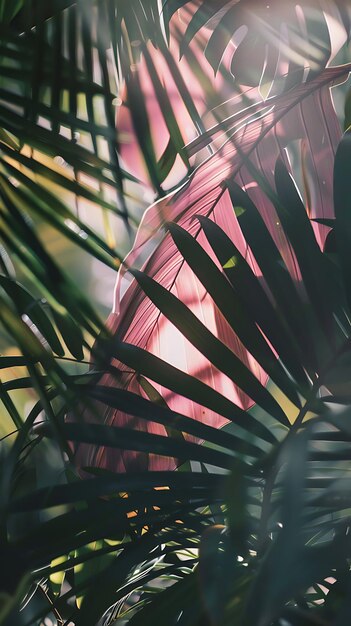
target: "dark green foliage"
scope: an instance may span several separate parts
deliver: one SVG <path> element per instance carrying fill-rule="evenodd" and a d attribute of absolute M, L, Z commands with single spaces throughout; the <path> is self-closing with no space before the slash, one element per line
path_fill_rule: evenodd
<path fill-rule="evenodd" d="M 169 0 L 161 5 L 155 0 L 0 1 L 0 312 L 2 349 L 11 344 L 14 353 L 0 355 L 1 440 L 0 445 L 0 626 L 42 625 L 46 616 L 61 625 L 92 626 L 114 624 L 137 626 L 345 626 L 350 618 L 351 562 L 350 516 L 351 392 L 350 137 L 347 132 L 339 145 L 334 164 L 334 220 L 318 220 L 332 229 L 323 251 L 319 246 L 308 213 L 283 160 L 276 160 L 273 189 L 257 175 L 262 194 L 269 193 L 302 278 L 294 281 L 256 204 L 229 175 L 219 193 L 227 193 L 241 231 L 263 275 L 258 279 L 244 254 L 215 222 L 199 214 L 195 220 L 211 251 L 207 253 L 190 231 L 173 222 L 164 224 L 180 255 L 213 300 L 218 311 L 269 378 L 267 386 L 169 290 L 140 270 L 131 270 L 137 283 L 159 310 L 221 372 L 246 393 L 256 406 L 246 411 L 200 379 L 182 371 L 136 345 L 122 341 L 106 330 L 94 305 L 48 246 L 46 227 L 106 266 L 117 270 L 125 253 L 87 224 L 71 203 L 86 201 L 91 210 L 118 218 L 119 228 L 130 235 L 137 221 L 128 207 L 138 183 L 122 166 L 113 102 L 124 79 L 134 134 L 158 199 L 165 194 L 164 181 L 179 156 L 191 177 L 193 166 L 175 109 L 160 79 L 150 49 L 159 47 L 195 129 L 206 139 L 206 128 L 168 45 L 169 20 L 186 2 Z M 197 45 L 215 73 L 224 73 L 221 60 L 237 28 L 246 23 L 249 31 L 231 60 L 231 69 L 240 83 L 279 93 L 303 82 L 301 66 L 289 57 L 287 76 L 280 76 L 274 61 L 279 51 L 266 28 L 256 28 L 254 2 L 198 2 L 180 43 L 181 56 L 194 55 L 192 44 Z M 75 451 L 85 444 L 177 460 L 178 470 L 118 474 L 93 466 L 75 467 Z M 332 49 L 325 20 L 317 1 L 302 3 L 309 47 L 303 48 L 290 1 L 288 38 L 297 45 L 296 52 L 311 64 L 309 80 L 325 67 Z M 138 64 L 143 55 L 169 137 L 162 159 L 157 158 Z M 155 383 L 190 401 L 223 417 L 229 422 L 222 430 L 170 409 Z M 165 426 L 165 436 L 127 426 L 111 426 L 105 418 L 109 410 L 121 411 L 137 421 Z M 139 379 L 142 395 L 123 389 L 123 376 L 116 363 L 122 364 Z M 12 394 L 30 390 L 31 408 L 18 405 Z M 349 14 L 342 2 L 336 2 L 342 26 L 349 32 Z M 207 73 L 199 68 L 195 80 L 209 90 Z M 105 370 L 115 377 L 113 387 L 100 382 Z M 89 371 L 86 358 L 95 340 L 94 363 Z M 210 32 L 206 45 L 198 39 L 207 24 Z M 265 66 L 262 50 L 272 50 Z M 88 424 L 86 413 L 96 420 Z"/>

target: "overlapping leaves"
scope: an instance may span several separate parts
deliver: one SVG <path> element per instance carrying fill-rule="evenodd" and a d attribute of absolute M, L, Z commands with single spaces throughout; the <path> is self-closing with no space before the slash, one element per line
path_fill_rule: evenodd
<path fill-rule="evenodd" d="M 212 182 L 210 202 L 225 197 L 234 220 L 246 240 L 246 251 L 183 196 L 180 212 L 194 217 L 190 228 L 178 218 L 168 226 L 167 239 L 223 319 L 271 380 L 267 388 L 246 362 L 210 331 L 185 304 L 146 273 L 133 272 L 143 295 L 255 406 L 249 410 L 200 378 L 180 370 L 146 349 L 126 342 L 127 317 L 98 350 L 93 373 L 72 376 L 56 364 L 67 349 L 79 361 L 101 324 L 93 309 L 64 274 L 36 235 L 36 219 L 44 219 L 111 267 L 119 256 L 32 175 L 126 217 L 122 194 L 125 173 L 120 168 L 106 50 L 112 40 L 115 69 L 122 58 L 130 92 L 143 99 L 129 70 L 138 60 L 141 46 L 149 39 L 159 44 L 199 132 L 199 116 L 164 46 L 156 3 L 26 3 L 10 29 L 4 27 L 1 40 L 3 80 L 1 86 L 1 234 L 7 247 L 29 279 L 31 292 L 8 270 L 6 253 L 2 263 L 1 316 L 6 329 L 14 338 L 23 356 L 1 357 L 0 368 L 25 367 L 22 378 L 2 383 L 1 398 L 20 432 L 1 458 L 1 559 L 3 568 L 0 622 L 6 626 L 30 623 L 47 613 L 82 626 L 105 621 L 191 625 L 209 622 L 265 625 L 281 619 L 290 624 L 347 623 L 350 557 L 348 468 L 350 428 L 349 428 L 350 322 L 348 197 L 349 136 L 343 140 L 335 164 L 335 223 L 324 204 L 328 194 L 321 192 L 325 172 L 332 169 L 324 151 L 310 150 L 315 155 L 325 155 L 314 164 L 322 179 L 315 179 L 318 197 L 337 241 L 330 253 L 320 249 L 320 232 L 313 228 L 284 162 L 276 162 L 275 186 L 272 191 L 272 171 L 268 172 L 278 153 L 286 146 L 278 137 L 263 174 L 271 173 L 267 184 L 249 156 L 260 157 L 260 138 L 272 135 L 285 110 L 296 106 L 303 120 L 305 94 L 317 92 L 316 109 L 323 116 L 323 132 L 312 143 L 327 137 L 332 124 L 325 86 L 347 70 L 330 69 L 318 79 L 314 74 L 325 66 L 331 51 L 324 14 L 318 13 L 318 27 L 324 28 L 323 48 L 314 46 L 316 22 L 307 2 L 304 14 L 313 63 L 308 87 L 301 85 L 271 104 L 274 114 L 258 103 L 264 122 L 252 119 L 244 151 L 234 132 L 241 129 L 245 114 L 220 122 L 190 145 L 192 154 L 211 141 L 211 136 L 230 130 L 230 142 L 218 154 L 227 164 Z M 200 5 L 205 12 L 191 16 L 181 52 L 190 57 L 192 36 L 207 23 L 211 32 L 206 53 L 215 70 L 220 60 L 214 58 L 214 42 L 222 37 L 219 57 L 239 25 L 249 20 L 248 2 Z M 279 75 L 276 48 L 269 57 L 257 54 L 253 64 L 239 60 L 256 32 L 259 48 L 270 33 L 266 29 L 251 32 L 236 49 L 232 70 L 244 84 L 260 84 L 261 91 Z M 185 472 L 143 472 L 127 476 L 87 466 L 79 476 L 67 461 L 96 466 L 109 449 L 115 469 L 125 454 L 136 458 L 175 459 Z M 156 190 L 177 153 L 185 156 L 170 103 L 153 73 L 153 89 L 167 111 L 168 130 L 173 140 L 164 156 L 162 169 L 144 138 L 145 161 Z M 160 386 L 215 414 L 228 424 L 222 431 L 168 405 Z M 63 485 L 57 477 L 46 485 L 33 480 L 32 450 L 59 454 Z M 256 182 L 261 197 L 267 192 L 284 235 L 273 236 L 253 196 L 242 191 L 243 184 Z M 24 424 L 13 402 L 11 391 L 33 387 L 37 398 Z M 21 3 L 0 3 L 4 23 L 12 20 Z M 101 419 L 127 413 L 131 420 L 113 427 Z M 57 168 L 41 155 L 58 156 L 73 169 Z M 302 75 L 291 58 L 286 86 Z M 101 186 L 98 193 L 79 180 L 83 174 L 96 180 Z M 117 191 L 117 202 L 104 200 L 101 191 L 107 187 Z M 96 119 L 95 101 L 102 101 L 107 123 Z M 79 144 L 76 133 L 90 136 L 92 151 Z M 335 2 L 347 32 L 347 9 Z M 86 445 L 99 452 L 88 457 L 78 452 Z M 106 367 L 110 385 L 96 384 Z M 79 416 L 86 411 L 98 423 L 85 423 Z M 102 25 L 94 39 L 91 15 Z M 36 597 L 19 613 L 22 597 Z M 44 410 L 49 421 L 32 427 Z M 170 15 L 184 4 L 167 2 Z M 138 395 L 126 387 L 131 380 L 137 381 Z M 136 134 L 138 142 L 147 128 L 147 119 Z M 61 574 L 58 596 L 53 575 Z M 292 19 L 288 36 L 298 36 Z M 69 408 L 77 421 L 63 419 Z M 87 116 L 79 115 L 82 98 Z M 103 155 L 99 153 L 101 137 L 105 141 Z M 345 408 L 336 416 L 336 404 Z M 35 604 L 41 594 L 45 604 Z"/>
<path fill-rule="evenodd" d="M 347 397 L 333 396 L 336 371 L 339 385 L 347 387 L 349 343 L 348 309 L 342 271 L 342 254 L 338 246 L 331 257 L 317 246 L 313 231 L 295 187 L 281 161 L 276 165 L 276 207 L 300 268 L 304 289 L 293 285 L 295 306 L 312 322 L 310 341 L 313 357 L 306 351 L 304 338 L 293 332 L 294 311 L 288 316 L 282 315 L 281 307 L 290 278 L 278 253 L 270 254 L 263 242 L 273 247 L 274 243 L 256 208 L 244 193 L 229 180 L 228 185 L 234 207 L 241 206 L 237 221 L 245 228 L 245 219 L 259 220 L 251 238 L 245 230 L 252 253 L 260 264 L 270 261 L 264 272 L 265 284 L 264 289 L 239 251 L 216 225 L 202 217 L 201 224 L 222 267 L 232 295 L 233 306 L 244 307 L 247 319 L 253 319 L 271 345 L 276 321 L 295 337 L 295 346 L 289 355 L 281 356 L 280 361 L 285 371 L 286 383 L 292 385 L 300 395 L 301 405 L 295 422 L 268 454 L 261 454 L 254 463 L 248 459 L 232 470 L 234 484 L 243 479 L 246 496 L 242 502 L 235 489 L 226 492 L 228 508 L 225 515 L 230 529 L 216 527 L 203 534 L 199 571 L 190 575 L 187 584 L 181 576 L 169 591 L 162 591 L 156 598 L 145 588 L 141 596 L 140 609 L 131 620 L 133 624 L 150 623 L 157 614 L 168 624 L 190 624 L 205 619 L 203 611 L 216 623 L 270 624 L 279 618 L 290 624 L 313 624 L 317 620 L 341 619 L 347 612 L 346 595 L 340 605 L 335 598 L 338 589 L 347 589 L 350 549 L 348 536 L 349 502 L 344 490 L 348 482 L 348 452 L 349 410 Z M 186 311 L 168 305 L 169 294 L 138 273 L 136 277 L 156 306 L 196 344 L 209 332 L 203 327 L 197 329 L 193 319 L 187 322 Z M 219 279 L 214 270 L 204 271 L 205 258 L 197 266 L 192 260 L 198 252 L 195 244 L 186 246 L 188 234 L 171 225 L 170 230 L 186 260 L 217 302 L 216 289 Z M 335 175 L 336 221 L 346 219 L 347 208 L 341 200 L 347 176 L 344 166 L 350 138 L 346 135 L 337 154 Z M 192 590 L 201 581 L 206 602 L 190 600 L 185 590 L 188 583 Z M 240 267 L 251 279 L 250 294 L 240 288 Z M 292 373 L 297 362 L 309 376 L 302 385 Z M 329 403 L 343 403 L 345 407 L 343 414 L 336 415 Z M 217 576 L 221 577 L 222 584 L 208 575 L 215 559 Z M 117 356 L 133 354 L 132 346 L 121 346 Z M 152 367 L 142 373 L 155 382 L 158 378 Z M 228 250 L 235 262 L 222 264 Z M 271 307 L 263 326 L 261 313 Z M 298 223 L 299 238 L 294 237 L 295 217 Z M 315 279 L 313 287 L 309 277 L 311 269 Z M 264 401 L 255 396 L 258 405 L 265 406 Z M 284 283 L 279 277 L 282 269 L 284 273 Z M 306 422 L 307 413 L 315 417 Z M 172 389 L 178 385 L 172 380 Z M 184 393 L 180 385 L 177 392 Z M 240 324 L 234 327 L 240 332 Z"/>
<path fill-rule="evenodd" d="M 200 32 L 205 31 L 206 43 L 205 56 L 215 72 L 227 65 L 231 74 L 239 84 L 260 86 L 261 93 L 265 96 L 273 90 L 288 89 L 302 81 L 306 66 L 311 76 L 325 67 L 335 52 L 335 37 L 339 42 L 348 38 L 350 29 L 350 15 L 347 5 L 341 1 L 329 2 L 323 9 L 319 0 L 309 0 L 300 6 L 289 0 L 282 5 L 276 1 L 265 3 L 248 0 L 228 0 L 192 3 L 175 0 L 164 0 L 163 10 L 167 23 L 172 15 L 182 8 L 187 25 L 181 44 L 181 53 L 186 55 L 189 44 Z M 337 18 L 341 30 L 336 34 L 330 21 Z"/>
<path fill-rule="evenodd" d="M 84 595 L 81 604 L 68 616 L 77 624 L 95 623 L 112 604 L 116 607 L 106 614 L 106 620 L 129 620 L 131 624 L 152 624 L 156 614 L 167 624 L 191 624 L 210 619 L 216 623 L 269 624 L 280 618 L 291 624 L 314 624 L 316 619 L 339 619 L 347 610 L 346 596 L 342 595 L 348 584 L 348 560 L 350 553 L 348 526 L 350 504 L 348 495 L 349 413 L 347 392 L 349 343 L 348 308 L 344 285 L 342 253 L 338 243 L 332 257 L 319 249 L 294 184 L 281 161 L 276 165 L 276 190 L 272 191 L 282 223 L 299 264 L 304 288 L 290 283 L 295 305 L 309 323 L 311 353 L 306 350 L 305 338 L 294 331 L 295 311 L 282 312 L 290 276 L 279 257 L 274 261 L 262 241 L 275 245 L 253 202 L 229 179 L 227 183 L 233 205 L 242 207 L 236 219 L 244 230 L 246 219 L 257 221 L 257 229 L 247 242 L 258 263 L 266 264 L 264 285 L 230 239 L 211 221 L 202 217 L 201 226 L 219 264 L 190 243 L 190 236 L 178 226 L 169 225 L 170 231 L 183 255 L 225 316 L 228 312 L 221 299 L 227 296 L 242 316 L 230 321 L 245 343 L 243 322 L 254 324 L 266 343 L 266 350 L 255 344 L 257 362 L 267 368 L 268 348 L 280 355 L 275 362 L 277 383 L 288 394 L 296 394 L 297 418 L 265 442 L 264 430 L 269 423 L 284 422 L 284 395 L 278 404 L 271 386 L 260 396 L 252 379 L 247 383 L 258 406 L 247 414 L 248 439 L 233 418 L 232 432 L 220 431 L 175 413 L 157 401 L 144 399 L 121 389 L 80 382 L 82 402 L 96 401 L 132 414 L 143 420 L 159 421 L 170 429 L 167 437 L 116 427 L 87 424 L 61 424 L 63 438 L 82 444 L 132 449 L 201 462 L 202 472 L 154 472 L 123 476 L 109 472 L 65 485 L 57 485 L 12 498 L 8 507 L 12 517 L 33 510 L 49 510 L 54 506 L 68 506 L 68 510 L 30 531 L 10 545 L 35 567 L 44 567 L 42 574 L 49 572 L 48 561 L 64 553 L 67 574 L 80 563 L 112 554 L 114 558 L 104 561 L 98 577 L 88 569 L 86 577 L 78 578 L 79 567 L 74 570 L 78 586 L 70 592 Z M 177 393 L 197 401 L 201 386 L 204 404 L 218 400 L 217 409 L 228 415 L 224 397 L 216 397 L 205 384 L 166 365 L 137 347 L 111 341 L 110 351 L 137 372 L 155 383 L 161 379 Z M 181 302 L 168 305 L 169 293 L 139 272 L 135 277 L 160 309 L 189 336 L 190 341 L 208 345 L 207 330 L 188 318 Z M 340 155 L 348 153 L 349 139 L 346 135 L 337 154 L 335 176 L 336 225 L 348 215 L 341 199 L 348 174 Z M 109 539 L 92 551 L 79 549 L 101 539 Z M 205 446 L 185 440 L 188 433 L 206 441 Z M 217 367 L 228 368 L 236 356 L 230 354 Z M 292 214 L 299 222 L 299 239 L 294 236 Z M 132 591 L 137 592 L 137 600 L 130 606 L 127 599 Z M 67 616 L 64 597 L 55 601 Z M 316 282 L 313 289 L 308 277 L 312 267 Z M 344 405 L 343 413 L 334 412 L 335 403 Z M 35 562 L 30 553 L 34 540 L 36 544 Z M 288 339 L 281 352 L 279 343 L 285 335 Z M 334 395 L 334 380 L 337 372 L 338 394 Z M 218 575 L 214 578 L 208 574 L 214 566 Z M 153 594 L 153 581 L 158 585 L 159 594 Z M 200 565 L 194 568 L 200 548 Z M 134 569 L 148 561 L 148 568 Z M 263 419 L 259 415 L 258 407 L 264 408 Z M 167 578 L 173 585 L 164 590 Z M 224 279 L 226 287 L 216 290 Z M 178 560 L 183 552 L 187 560 Z M 186 437 L 176 438 L 175 431 Z M 243 384 L 239 374 L 236 383 Z"/>

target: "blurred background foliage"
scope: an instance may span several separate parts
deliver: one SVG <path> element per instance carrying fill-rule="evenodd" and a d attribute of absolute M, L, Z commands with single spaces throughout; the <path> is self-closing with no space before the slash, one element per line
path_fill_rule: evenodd
<path fill-rule="evenodd" d="M 332 200 L 332 170 L 341 127 L 347 131 L 351 120 L 348 90 L 350 9 L 343 0 L 263 3 L 251 0 L 128 0 L 0 0 L 0 393 L 1 409 L 0 432 L 0 622 L 1 626 L 122 624 L 282 626 L 342 625 L 350 616 L 349 462 L 350 456 L 350 331 L 349 200 L 350 140 L 346 133 L 337 152 Z M 200 372 L 181 371 L 127 331 L 143 325 L 141 293 L 161 314 L 238 390 L 234 398 Z M 245 348 L 239 355 L 194 316 L 191 303 L 174 291 L 169 263 L 185 263 Z M 104 322 L 112 306 L 116 273 L 133 244 L 142 217 L 139 255 L 128 257 L 135 268 L 129 305 L 105 327 Z M 284 117 L 291 110 L 305 118 L 305 136 L 293 131 L 278 153 L 264 138 L 282 137 L 294 118 Z M 224 220 L 207 213 L 206 201 L 220 204 L 223 193 L 227 203 Z M 200 406 L 220 417 L 221 430 L 196 414 Z M 260 146 L 272 151 L 270 164 L 258 166 Z M 245 251 L 232 234 L 231 218 L 244 234 Z M 196 243 L 198 232 L 193 215 L 200 216 L 201 246 Z M 91 349 L 97 339 L 94 368 L 89 369 Z M 319 142 L 323 134 L 331 144 L 326 153 Z M 272 224 L 284 230 L 282 239 L 272 229 Z M 166 254 L 156 272 L 159 250 Z M 249 196 L 254 181 L 259 192 Z M 300 189 L 304 207 L 290 174 Z"/>

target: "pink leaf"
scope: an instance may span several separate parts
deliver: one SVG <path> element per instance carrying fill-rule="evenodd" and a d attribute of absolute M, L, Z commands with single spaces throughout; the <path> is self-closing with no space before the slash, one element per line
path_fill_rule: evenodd
<path fill-rule="evenodd" d="M 251 165 L 273 186 L 273 170 L 279 155 L 289 167 L 289 153 L 294 142 L 302 141 L 309 172 L 311 217 L 332 218 L 332 168 L 334 153 L 340 137 L 340 131 L 330 94 L 330 85 L 345 78 L 350 70 L 350 66 L 327 68 L 312 80 L 291 90 L 287 93 L 257 104 L 219 123 L 188 146 L 193 155 L 211 143 L 217 150 L 199 166 L 187 184 L 149 208 L 144 216 L 133 247 L 117 280 L 114 310 L 107 322 L 113 334 L 120 340 L 143 348 L 183 371 L 198 378 L 244 410 L 252 406 L 252 400 L 236 385 L 203 356 L 166 318 L 146 296 L 135 279 L 128 284 L 125 274 L 128 267 L 139 265 L 145 273 L 179 298 L 209 330 L 237 355 L 264 386 L 267 375 L 237 338 L 204 288 L 183 260 L 170 235 L 162 229 L 165 221 L 174 221 L 196 238 L 211 257 L 212 252 L 195 216 L 202 215 L 210 217 L 225 231 L 248 261 L 256 275 L 260 275 L 260 269 L 249 253 L 223 182 L 231 176 L 246 191 L 259 209 L 292 277 L 299 281 L 299 270 L 289 245 L 280 227 L 273 205 L 256 182 Z M 76 463 L 82 465 L 91 463 L 117 471 L 173 468 L 176 460 L 105 449 L 96 450 L 90 446 L 79 446 Z M 228 421 L 224 417 L 155 383 L 157 390 L 172 409 L 215 427 L 219 427 Z M 116 410 L 105 407 L 102 412 L 105 423 L 167 434 L 163 426 L 130 417 Z M 112 362 L 123 374 L 120 385 L 138 393 L 143 393 L 133 373 L 127 373 L 127 368 L 116 360 Z M 325 240 L 326 227 L 316 224 L 314 228 L 321 246 Z M 100 383 L 104 385 L 116 385 L 112 374 L 105 374 Z"/>

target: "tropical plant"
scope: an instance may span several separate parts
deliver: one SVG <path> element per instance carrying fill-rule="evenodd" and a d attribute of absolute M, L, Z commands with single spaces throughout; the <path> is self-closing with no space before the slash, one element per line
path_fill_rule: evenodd
<path fill-rule="evenodd" d="M 83 626 L 115 624 L 301 626 L 346 624 L 350 614 L 350 497 L 349 493 L 351 292 L 349 179 L 351 140 L 347 131 L 342 139 L 330 88 L 348 80 L 347 47 L 351 21 L 347 2 L 307 0 L 301 5 L 243 1 L 69 0 L 1 0 L 0 5 L 1 37 L 0 134 L 1 256 L 1 399 L 3 407 L 0 488 L 1 625 L 60 624 Z M 80 264 L 91 258 L 118 272 L 114 309 L 106 325 L 88 296 L 72 277 L 73 267 L 48 248 L 48 233 L 54 232 L 80 252 Z M 155 203 L 144 213 L 132 249 L 122 263 L 142 211 L 146 199 L 155 197 Z M 350 123 L 349 97 L 345 109 L 345 131 Z"/>

